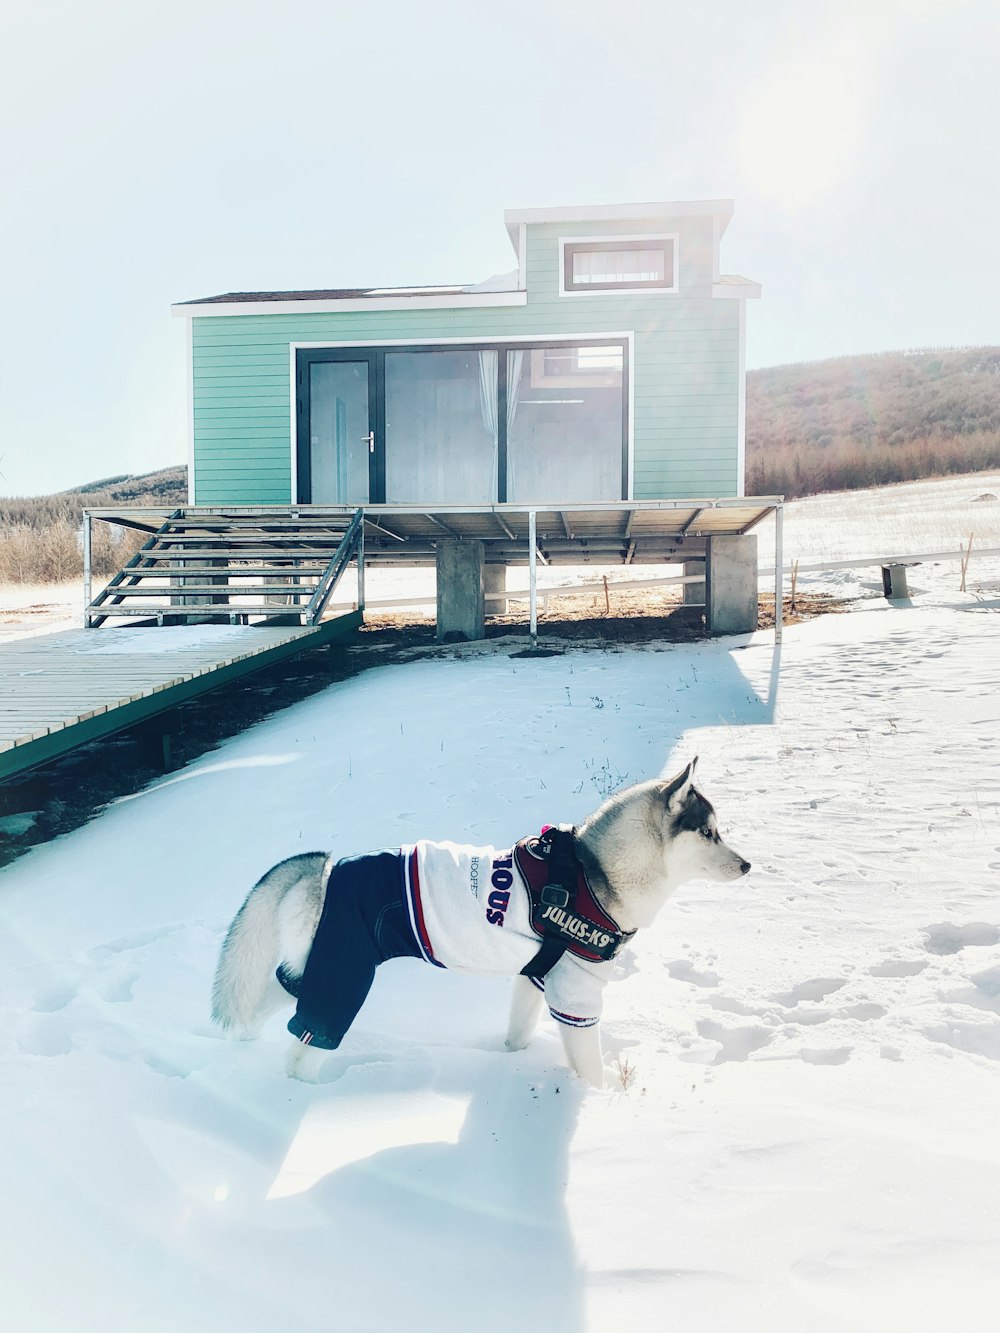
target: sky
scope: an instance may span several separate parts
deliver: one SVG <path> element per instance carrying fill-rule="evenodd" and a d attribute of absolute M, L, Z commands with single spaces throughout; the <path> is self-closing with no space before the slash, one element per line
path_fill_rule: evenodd
<path fill-rule="evenodd" d="M 171 317 L 170 304 L 224 291 L 465 283 L 513 268 L 503 209 L 722 197 L 736 200 L 720 267 L 762 283 L 763 299 L 749 304 L 748 361 L 751 368 L 877 350 L 1000 343 L 1000 267 L 997 253 L 1000 6 L 993 0 L 707 1 L 701 5 L 649 0 L 420 0 L 300 0 L 290 8 L 255 0 L 7 0 L 0 11 L 0 150 L 4 187 L 0 213 L 0 495 L 40 494 L 111 476 L 179 464 L 186 460 L 184 321 Z"/>

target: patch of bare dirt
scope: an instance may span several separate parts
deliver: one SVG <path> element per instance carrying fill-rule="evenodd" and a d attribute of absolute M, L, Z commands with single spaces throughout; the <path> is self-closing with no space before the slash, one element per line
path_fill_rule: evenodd
<path fill-rule="evenodd" d="M 639 645 L 660 642 L 687 642 L 708 638 L 703 608 L 682 606 L 675 593 L 654 590 L 616 592 L 612 583 L 607 596 L 602 592 L 589 599 L 578 596 L 550 597 L 547 610 L 538 617 L 538 640 L 570 641 L 575 646 L 599 649 L 613 643 Z M 433 619 L 415 616 L 407 618 L 366 612 L 365 624 L 356 641 L 359 646 L 408 649 L 437 646 Z M 847 602 L 830 596 L 812 594 L 783 599 L 783 621 L 786 625 L 845 610 Z M 485 627 L 487 640 L 529 634 L 529 617 L 526 603 L 514 602 L 506 615 L 490 616 Z M 774 596 L 770 593 L 759 598 L 758 627 L 763 630 L 774 627 Z"/>

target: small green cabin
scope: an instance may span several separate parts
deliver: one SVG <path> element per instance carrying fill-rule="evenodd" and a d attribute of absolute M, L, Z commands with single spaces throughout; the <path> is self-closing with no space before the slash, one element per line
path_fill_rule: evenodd
<path fill-rule="evenodd" d="M 507 211 L 505 221 L 517 268 L 483 282 L 457 286 L 230 293 L 174 305 L 173 312 L 188 319 L 190 356 L 189 447 L 190 502 L 195 505 L 382 504 L 460 505 L 569 503 L 741 496 L 744 490 L 745 302 L 761 294 L 756 282 L 720 274 L 720 243 L 733 212 L 732 200 Z"/>

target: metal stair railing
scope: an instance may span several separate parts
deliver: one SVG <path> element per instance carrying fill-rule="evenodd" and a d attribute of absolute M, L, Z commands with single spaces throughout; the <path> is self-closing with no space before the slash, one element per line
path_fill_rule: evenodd
<path fill-rule="evenodd" d="M 286 514 L 265 516 L 211 514 L 204 519 L 190 510 L 177 509 L 85 609 L 85 625 L 96 628 L 112 617 L 144 616 L 162 624 L 164 620 L 223 619 L 236 623 L 259 617 L 271 623 L 317 624 L 348 563 L 356 557 L 359 563 L 359 604 L 363 595 L 363 508 L 332 516 Z M 150 586 L 149 580 L 172 580 L 169 587 Z M 159 598 L 179 599 L 167 606 L 151 605 Z M 326 558 L 334 540 L 338 542 L 332 558 Z"/>
<path fill-rule="evenodd" d="M 359 566 L 359 609 L 363 611 L 363 559 L 364 509 L 358 507 L 333 559 L 320 579 L 316 590 L 305 611 L 304 623 L 314 625 L 318 623 L 329 599 L 351 559 L 357 554 Z"/>
<path fill-rule="evenodd" d="M 109 606 L 114 606 L 121 602 L 122 598 L 114 594 L 117 588 L 134 585 L 138 580 L 132 573 L 139 565 L 145 554 L 155 546 L 161 535 L 166 532 L 172 522 L 182 511 L 176 510 L 166 521 L 147 541 L 94 599 L 90 601 L 85 611 L 85 628 L 97 628 L 108 618 L 108 614 L 97 615 L 95 609 L 105 604 L 105 599 L 110 599 Z M 127 578 L 129 583 L 124 583 Z M 87 574 L 89 578 L 89 568 Z"/>

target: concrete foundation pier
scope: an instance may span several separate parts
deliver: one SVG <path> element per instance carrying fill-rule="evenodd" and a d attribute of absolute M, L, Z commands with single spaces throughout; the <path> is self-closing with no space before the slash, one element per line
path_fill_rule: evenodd
<path fill-rule="evenodd" d="M 477 640 L 485 638 L 484 587 L 484 542 L 477 540 L 448 540 L 438 542 L 436 556 L 437 598 L 436 641 Z"/>
<path fill-rule="evenodd" d="M 686 561 L 683 565 L 683 573 L 685 577 L 701 576 L 698 582 L 682 584 L 682 605 L 704 605 L 706 600 L 705 569 L 706 565 L 704 560 Z"/>
<path fill-rule="evenodd" d="M 758 623 L 757 535 L 748 534 L 709 537 L 707 544 L 706 577 L 706 619 L 709 632 L 716 635 L 745 633 L 756 631 Z"/>
<path fill-rule="evenodd" d="M 484 593 L 487 598 L 485 605 L 486 615 L 491 616 L 506 615 L 508 604 L 506 598 L 489 599 L 489 594 L 503 594 L 506 590 L 507 566 L 503 564 L 486 564 L 484 568 Z"/>
<path fill-rule="evenodd" d="M 905 599 L 909 597 L 907 581 L 906 566 L 901 564 L 891 564 L 881 568 L 884 596 L 889 600 Z"/>

